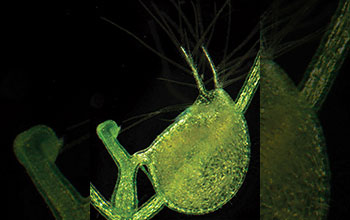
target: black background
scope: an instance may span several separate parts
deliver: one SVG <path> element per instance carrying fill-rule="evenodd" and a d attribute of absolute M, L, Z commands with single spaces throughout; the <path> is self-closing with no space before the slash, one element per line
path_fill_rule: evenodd
<path fill-rule="evenodd" d="M 99 92 L 105 94 L 106 100 L 106 105 L 103 109 L 94 111 L 95 125 L 107 119 L 112 119 L 122 126 L 128 126 L 122 121 L 132 116 L 154 111 L 165 106 L 184 103 L 192 103 L 198 94 L 196 89 L 171 84 L 154 79 L 158 77 L 169 78 L 194 84 L 193 78 L 180 72 L 175 68 L 169 66 L 171 72 L 164 72 L 159 58 L 140 45 L 137 41 L 111 25 L 103 21 L 99 21 L 97 26 L 99 35 L 98 47 L 101 51 L 100 55 L 101 69 L 112 74 L 120 73 L 121 86 L 114 86 L 115 82 L 106 81 L 114 85 L 106 86 L 102 84 Z M 153 219 L 255 219 L 259 218 L 259 162 L 258 158 L 259 152 L 259 99 L 255 98 L 246 115 L 252 143 L 252 158 L 246 180 L 236 197 L 216 212 L 207 215 L 193 216 L 181 214 L 166 208 L 159 212 Z M 110 1 L 103 1 L 100 7 L 99 13 L 136 34 L 149 44 L 154 47 L 154 43 L 148 22 L 152 20 L 140 4 L 123 4 Z M 149 146 L 156 136 L 171 123 L 161 119 L 174 119 L 180 111 L 168 114 L 163 114 L 147 121 L 121 134 L 118 139 L 127 151 L 132 154 Z M 111 195 L 117 178 L 117 168 L 98 138 L 96 137 L 91 148 L 94 156 L 91 160 L 91 179 L 98 190 L 107 198 Z M 258 8 L 251 8 L 249 4 L 242 1 L 238 1 L 232 6 L 236 7 L 235 13 L 232 18 L 233 25 L 239 25 L 239 31 L 232 30 L 231 42 L 231 48 L 240 44 L 257 23 L 259 18 L 258 13 Z M 137 187 L 140 205 L 154 194 L 152 186 L 143 173 L 139 171 L 137 183 Z M 157 29 L 164 53 L 187 68 L 186 64 L 166 35 L 161 30 Z M 226 20 L 217 21 L 216 34 L 213 39 L 217 39 L 221 43 L 225 40 Z M 172 5 L 164 1 L 155 1 L 160 9 L 166 11 L 170 17 L 178 16 Z M 225 89 L 234 99 L 242 85 L 243 79 Z M 210 1 L 206 4 L 202 3 L 205 18 L 211 20 L 214 1 Z M 220 62 L 210 51 L 216 52 L 222 45 L 213 43 L 208 49 L 215 63 Z M 105 219 L 92 208 L 91 213 L 91 219 Z M 184 10 L 189 14 L 192 9 L 188 3 Z M 221 6 L 223 1 L 216 1 L 217 7 Z"/>
<path fill-rule="evenodd" d="M 90 139 L 61 155 L 56 162 L 61 171 L 85 197 L 89 194 L 90 179 L 107 199 L 112 191 L 116 180 L 117 168 L 95 134 L 95 127 L 106 119 L 112 119 L 124 127 L 123 121 L 132 116 L 153 111 L 171 104 L 193 102 L 197 94 L 195 89 L 172 85 L 154 78 L 159 77 L 173 77 L 193 83 L 191 76 L 183 76 L 172 67 L 169 75 L 161 75 L 161 60 L 123 32 L 98 18 L 104 16 L 132 31 L 153 46 L 152 34 L 147 23 L 152 19 L 136 1 L 112 1 L 106 0 L 90 5 L 83 1 L 18 1 L 6 8 L 6 24 L 3 42 L 6 47 L 5 67 L 1 76 L 0 89 L 3 124 L 2 142 L 5 153 L 1 172 L 6 174 L 2 180 L 7 182 L 6 192 L 7 196 L 7 219 L 53 219 L 52 215 L 24 169 L 17 161 L 12 150 L 12 142 L 17 134 L 37 124 L 44 124 L 52 127 L 59 137 L 65 137 L 68 142 L 80 134 L 90 133 Z M 347 136 L 349 132 L 349 108 L 346 101 L 349 97 L 346 74 L 349 70 L 349 57 L 340 72 L 319 114 L 327 144 L 332 176 L 332 186 L 329 219 L 346 218 L 349 206 L 347 200 L 349 193 L 349 166 Z M 259 101 L 257 93 L 246 114 L 252 145 L 252 156 L 247 179 L 238 193 L 230 202 L 216 212 L 202 216 L 187 216 L 165 208 L 153 219 L 259 219 Z M 174 118 L 178 112 L 151 119 L 121 134 L 119 139 L 122 145 L 131 153 L 146 148 L 169 123 L 161 120 Z M 259 5 L 246 1 L 236 1 L 233 19 L 233 45 L 238 45 L 255 25 L 259 17 Z M 317 39 L 290 52 L 277 60 L 295 82 L 299 81 L 319 42 Z M 138 177 L 139 198 L 141 203 L 145 201 L 153 194 L 151 185 L 141 172 Z M 181 58 L 173 50 L 174 45 L 162 40 L 168 38 L 158 30 L 164 50 L 174 59 L 181 63 Z M 322 1 L 322 9 L 318 13 L 326 13 L 329 18 L 335 8 L 335 1 Z M 239 81 L 226 89 L 233 99 L 237 94 L 243 82 Z M 72 131 L 66 130 L 71 126 L 89 119 L 89 122 Z M 95 210 L 91 207 L 91 219 L 103 219 Z M 171 7 L 161 1 L 155 1 L 163 11 Z"/>
<path fill-rule="evenodd" d="M 348 75 L 350 68 L 350 57 L 348 56 L 345 60 L 343 65 L 338 74 L 331 89 L 328 94 L 326 99 L 318 113 L 326 143 L 330 166 L 331 178 L 331 195 L 330 199 L 328 219 L 346 219 L 350 217 L 350 205 L 345 195 L 350 195 L 350 188 L 349 155 L 350 151 L 346 139 L 350 132 L 349 126 L 350 120 L 350 110 L 348 102 L 349 92 L 347 83 L 349 79 Z M 305 71 L 320 42 L 321 36 L 285 54 L 276 60 L 289 75 L 296 85 L 302 80 Z M 305 19 L 318 19 L 318 21 L 304 28 L 294 32 L 292 37 L 305 35 L 314 31 L 323 26 L 328 24 L 337 6 L 337 1 L 321 1 L 311 14 Z"/>
<path fill-rule="evenodd" d="M 7 187 L 3 187 L 7 194 L 6 205 L 6 215 L 3 219 L 54 219 L 48 207 L 38 192 L 24 168 L 16 159 L 12 149 L 12 144 L 16 135 L 38 124 L 44 124 L 52 128 L 59 137 L 63 137 L 69 142 L 81 134 L 89 133 L 88 123 L 70 132 L 66 129 L 89 118 L 89 106 L 91 81 L 88 76 L 95 73 L 94 66 L 94 5 L 89 6 L 83 1 L 11 1 L 11 5 L 3 5 L 6 21 L 6 29 L 2 32 L 5 51 L 5 69 L 1 74 L 1 115 L 4 122 L 3 127 L 5 132 L 1 134 L 5 151 L 5 162 L 2 168 L 6 174 Z M 84 196 L 89 196 L 89 165 L 90 149 L 87 141 L 61 154 L 55 162 L 61 171 Z"/>

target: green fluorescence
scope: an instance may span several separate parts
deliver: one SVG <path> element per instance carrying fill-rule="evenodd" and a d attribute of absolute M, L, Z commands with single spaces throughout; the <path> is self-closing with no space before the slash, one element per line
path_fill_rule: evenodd
<path fill-rule="evenodd" d="M 191 67 L 198 86 L 200 94 L 195 102 L 176 118 L 175 122 L 162 132 L 147 149 L 138 152 L 131 156 L 127 152 L 116 139 L 121 128 L 113 121 L 109 120 L 100 124 L 97 129 L 97 133 L 120 170 L 117 183 L 110 202 L 106 200 L 91 183 L 90 190 L 91 202 L 98 211 L 108 219 L 149 219 L 159 212 L 164 205 L 178 212 L 189 214 L 204 214 L 215 211 L 229 201 L 237 192 L 243 183 L 248 167 L 250 155 L 250 143 L 247 125 L 242 112 L 249 103 L 253 96 L 259 81 L 260 58 L 258 56 L 246 80 L 245 86 L 251 86 L 250 90 L 243 87 L 238 98 L 239 103 L 235 103 L 227 93 L 217 83 L 214 90 L 207 92 L 191 57 L 185 50 L 181 48 L 188 63 Z M 144 165 L 148 167 L 149 172 L 144 170 L 152 183 L 156 193 L 149 201 L 139 208 L 136 193 L 136 176 L 138 168 Z M 208 59 L 212 63 L 205 49 L 202 48 Z M 219 82 L 216 78 L 213 82 Z"/>
<path fill-rule="evenodd" d="M 277 64 L 270 61 L 271 62 L 262 62 L 261 71 L 262 76 L 261 83 L 261 115 L 260 119 L 261 127 L 260 174 L 261 182 L 261 218 L 268 219 L 273 216 L 283 219 L 308 219 L 313 218 L 318 219 L 326 213 L 329 193 L 329 170 L 321 126 L 315 113 L 296 88 L 286 74 Z M 305 205 L 308 204 L 307 209 Z"/>
<path fill-rule="evenodd" d="M 199 96 L 195 103 L 190 107 L 186 109 L 176 121 L 160 134 L 145 152 L 145 154 L 150 162 L 148 165 L 154 184 L 155 189 L 168 207 L 182 213 L 191 214 L 202 214 L 213 211 L 220 207 L 233 197 L 241 186 L 248 168 L 249 158 L 249 138 L 247 126 L 242 112 L 239 112 L 233 101 L 227 93 L 221 89 L 216 89 L 209 93 L 207 97 Z"/>
<path fill-rule="evenodd" d="M 198 6 L 193 4 L 196 21 L 194 28 L 189 24 L 179 5 L 174 4 L 181 18 L 178 24 L 172 21 L 152 3 L 154 13 L 144 4 L 140 1 L 142 5 L 165 32 L 181 54 L 191 69 L 190 71 L 182 65 L 174 62 L 157 51 L 131 32 L 104 17 L 100 18 L 113 25 L 136 40 L 148 49 L 184 72 L 188 72 L 194 77 L 199 94 L 195 102 L 176 117 L 175 121 L 156 137 L 149 147 L 130 155 L 117 139 L 121 129 L 113 120 L 108 120 L 98 125 L 97 134 L 102 141 L 118 168 L 118 177 L 110 201 L 106 199 L 91 182 L 90 190 L 91 204 L 108 220 L 149 220 L 165 206 L 177 212 L 186 214 L 199 215 L 210 213 L 220 208 L 228 202 L 235 196 L 242 185 L 246 176 L 250 159 L 250 139 L 247 125 L 244 115 L 252 99 L 259 84 L 260 76 L 260 55 L 253 51 L 256 44 L 236 63 L 230 59 L 236 51 L 229 53 L 225 52 L 224 60 L 216 68 L 206 48 L 215 25 L 216 20 L 226 7 L 231 11 L 231 1 L 226 1 L 221 8 L 215 11 L 215 17 L 207 28 L 203 28 L 201 22 L 201 13 Z M 256 55 L 255 60 L 248 73 L 245 77 L 245 82 L 235 100 L 224 90 L 225 86 L 232 84 L 233 80 L 227 80 L 242 63 L 244 58 Z M 156 194 L 140 207 L 137 199 L 136 178 L 139 168 L 146 174 L 152 184 Z M 202 74 L 206 63 L 210 68 L 213 76 L 204 83 Z M 206 86 L 212 80 L 215 88 L 207 92 Z M 180 38 L 174 36 L 173 25 Z M 189 30 L 182 29 L 182 21 L 185 25 Z M 189 41 L 188 33 L 195 39 Z"/>
<path fill-rule="evenodd" d="M 19 134 L 14 141 L 14 152 L 19 162 L 23 165 L 39 192 L 49 207 L 56 219 L 69 220 L 86 220 L 90 218 L 90 197 L 85 198 L 81 196 L 55 165 L 55 161 L 63 144 L 57 137 L 52 129 L 44 125 L 37 125 Z"/>
<path fill-rule="evenodd" d="M 260 213 L 261 219 L 323 219 L 327 215 L 330 192 L 330 171 L 323 132 L 317 114 L 347 53 L 350 39 L 349 29 L 350 25 L 350 0 L 340 1 L 337 10 L 316 54 L 311 61 L 304 79 L 298 88 L 279 65 L 273 61 L 263 56 L 261 63 L 261 97 L 260 101 L 261 109 L 260 123 L 261 129 L 260 172 L 260 183 L 261 187 L 260 198 L 261 204 Z"/>

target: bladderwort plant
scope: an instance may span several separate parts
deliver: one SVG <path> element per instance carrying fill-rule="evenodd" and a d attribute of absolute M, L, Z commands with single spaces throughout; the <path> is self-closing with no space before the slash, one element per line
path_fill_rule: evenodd
<path fill-rule="evenodd" d="M 150 8 L 144 2 L 140 2 L 171 40 L 183 61 L 180 65 L 169 59 L 148 45 L 138 36 L 118 24 L 105 17 L 101 19 L 113 25 L 135 39 L 156 54 L 181 70 L 190 73 L 195 80 L 199 95 L 194 103 L 189 106 L 160 134 L 156 138 L 148 148 L 139 151 L 131 155 L 118 141 L 117 137 L 121 129 L 114 121 L 108 120 L 98 125 L 97 133 L 118 167 L 118 177 L 110 200 L 106 199 L 92 183 L 91 186 L 91 203 L 107 219 L 149 219 L 156 215 L 164 206 L 181 213 L 193 215 L 202 215 L 215 211 L 220 208 L 235 196 L 243 182 L 248 168 L 250 155 L 250 141 L 248 129 L 243 115 L 255 93 L 259 80 L 259 57 L 256 52 L 258 37 L 246 53 L 234 60 L 233 56 L 239 49 L 223 52 L 227 53 L 222 61 L 217 64 L 210 58 L 210 41 L 214 31 L 214 26 L 221 15 L 225 13 L 231 14 L 231 1 L 226 1 L 214 11 L 214 15 L 205 26 L 199 22 L 203 20 L 198 2 L 185 5 L 193 10 L 195 22 L 189 21 L 188 14 L 184 14 L 185 6 L 174 1 L 170 1 L 177 11 L 180 20 L 176 23 L 154 4 Z M 245 59 L 256 57 L 253 66 L 243 78 L 247 78 L 235 101 L 227 94 L 223 88 L 233 83 L 235 79 L 228 78 L 238 71 Z M 142 170 L 147 175 L 155 190 L 155 195 L 139 207 L 136 185 L 136 177 L 138 169 Z M 208 71 L 211 75 L 207 81 L 202 77 Z M 212 90 L 208 91 L 206 87 L 210 82 L 214 85 Z M 170 110 L 169 107 L 153 113 L 156 114 Z M 252 32 L 250 38 L 257 34 L 257 26 Z M 154 114 L 142 115 L 146 118 Z M 226 35 L 221 35 L 224 42 Z"/>
<path fill-rule="evenodd" d="M 350 37 L 349 29 L 350 25 L 350 1 L 346 0 L 338 2 L 338 7 L 326 29 L 321 29 L 293 42 L 283 39 L 296 27 L 306 25 L 307 21 L 303 20 L 313 9 L 317 5 L 317 1 L 309 1 L 292 5 L 286 8 L 281 7 L 282 1 L 276 1 L 261 19 L 261 92 L 260 103 L 261 109 L 260 118 L 261 138 L 260 161 L 260 200 L 261 204 L 260 213 L 260 219 L 326 219 L 328 211 L 330 194 L 330 180 L 331 176 L 323 131 L 317 115 L 322 106 L 342 64 L 348 52 Z M 292 47 L 304 42 L 318 35 L 321 31 L 323 36 L 319 46 L 308 66 L 301 81 L 297 85 L 277 62 L 276 58 L 285 52 L 284 48 Z"/>

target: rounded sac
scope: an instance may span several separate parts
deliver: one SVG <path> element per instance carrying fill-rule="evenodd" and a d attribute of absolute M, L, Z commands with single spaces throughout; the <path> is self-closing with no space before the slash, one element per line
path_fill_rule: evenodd
<path fill-rule="evenodd" d="M 250 153 L 250 144 L 248 130 L 243 114 L 236 109 L 235 104 L 229 95 L 223 89 L 218 89 L 210 91 L 207 98 L 199 96 L 195 103 L 176 118 L 175 122 L 159 135 L 145 152 L 149 159 L 148 167 L 152 176 L 155 190 L 169 208 L 187 214 L 203 214 L 214 211 L 219 208 L 231 199 L 237 192 L 242 184 L 248 169 Z"/>
<path fill-rule="evenodd" d="M 260 199 L 261 203 L 260 214 L 260 219 L 323 219 L 327 213 L 330 184 L 329 186 L 329 168 L 321 126 L 314 111 L 309 103 L 307 103 L 288 76 L 277 64 L 270 61 L 263 61 L 261 65 L 261 91 L 260 104 L 261 102 L 260 129 L 261 144 L 260 153 Z"/>

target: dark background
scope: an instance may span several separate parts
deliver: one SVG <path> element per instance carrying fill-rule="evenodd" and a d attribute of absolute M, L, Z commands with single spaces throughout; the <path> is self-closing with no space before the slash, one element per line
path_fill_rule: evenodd
<path fill-rule="evenodd" d="M 1 111 L 3 125 L 2 142 L 2 148 L 5 152 L 2 169 L 6 174 L 3 179 L 8 187 L 3 187 L 6 194 L 6 210 L 4 219 L 53 219 L 51 212 L 35 187 L 23 166 L 16 159 L 12 149 L 12 145 L 16 135 L 38 124 L 43 124 L 52 128 L 60 138 L 64 137 L 66 144 L 80 136 L 89 133 L 89 124 L 85 124 L 76 129 L 68 130 L 71 126 L 89 119 L 89 103 L 92 95 L 90 90 L 91 84 L 90 75 L 95 73 L 94 60 L 94 6 L 89 6 L 83 1 L 40 1 L 11 1 L 11 5 L 3 5 L 6 23 L 2 41 L 5 52 L 4 60 L 0 83 Z M 61 154 L 56 161 L 57 166 L 73 185 L 85 196 L 89 196 L 89 142 L 85 141 Z"/>
<path fill-rule="evenodd" d="M 7 219 L 53 219 L 52 215 L 24 169 L 17 161 L 12 150 L 12 143 L 16 135 L 38 124 L 46 124 L 68 143 L 85 134 L 90 134 L 90 139 L 82 142 L 58 157 L 56 164 L 82 195 L 87 196 L 89 192 L 89 180 L 93 182 L 100 192 L 108 198 L 112 191 L 116 180 L 117 168 L 96 135 L 95 130 L 97 125 L 107 119 L 114 120 L 123 127 L 128 126 L 123 121 L 135 115 L 154 111 L 171 104 L 194 102 L 197 90 L 158 81 L 155 77 L 168 77 L 193 83 L 192 78 L 181 74 L 175 68 L 170 67 L 171 72 L 163 73 L 160 59 L 123 32 L 98 18 L 104 16 L 128 29 L 154 47 L 154 43 L 148 22 L 152 19 L 136 1 L 113 1 L 105 0 L 90 5 L 83 1 L 40 1 L 32 2 L 18 1 L 6 8 L 6 21 L 4 45 L 6 49 L 5 67 L 0 77 L 1 114 L 5 130 L 2 134 L 4 154 L 2 170 L 7 183 Z M 341 219 L 348 215 L 347 196 L 349 192 L 349 166 L 347 136 L 349 132 L 349 108 L 346 101 L 349 96 L 346 74 L 349 68 L 349 57 L 340 72 L 319 114 L 327 144 L 332 176 L 332 186 L 329 219 Z M 187 216 L 165 208 L 153 219 L 259 219 L 259 101 L 257 93 L 246 114 L 252 145 L 252 157 L 246 181 L 235 197 L 221 209 L 213 213 L 202 216 Z M 151 119 L 121 134 L 118 138 L 123 146 L 131 153 L 146 148 L 163 129 L 171 123 L 161 119 L 173 119 L 180 112 L 174 112 Z M 247 1 L 235 1 L 232 23 L 233 28 L 232 37 L 233 47 L 241 42 L 258 21 L 259 6 Z M 295 82 L 299 81 L 319 42 L 317 39 L 284 55 L 277 60 Z M 139 199 L 141 203 L 153 195 L 152 186 L 141 171 L 138 177 L 138 187 Z M 165 40 L 167 37 L 157 28 L 164 50 L 172 58 L 181 63 L 182 59 L 174 51 L 174 46 Z M 336 1 L 322 1 L 322 9 L 317 12 L 330 17 L 335 8 Z M 234 99 L 242 85 L 242 80 L 225 89 Z M 103 219 L 95 210 L 91 207 L 91 219 Z M 167 11 L 171 7 L 161 1 L 156 1 L 160 8 Z M 82 122 L 87 122 L 75 129 L 68 128 Z M 218 26 L 218 40 L 223 34 Z M 319 25 L 328 23 L 326 18 Z M 214 63 L 219 58 L 212 56 Z M 214 45 L 212 51 L 216 53 Z"/>
<path fill-rule="evenodd" d="M 348 56 L 345 60 L 343 65 L 339 72 L 329 93 L 318 114 L 322 127 L 326 143 L 331 175 L 331 194 L 330 198 L 328 219 L 346 219 L 350 217 L 350 205 L 346 196 L 350 194 L 350 187 L 349 156 L 350 150 L 348 146 L 347 137 L 350 132 L 349 126 L 350 120 L 350 106 L 347 101 L 350 94 L 348 85 L 350 66 L 350 57 Z M 321 36 L 291 51 L 276 59 L 276 62 L 279 63 L 296 85 L 302 80 L 305 71 L 321 40 Z M 309 34 L 321 27 L 328 24 L 337 6 L 338 1 L 325 1 L 321 0 L 315 7 L 312 13 L 305 18 L 314 20 L 314 22 L 304 28 L 292 32 L 289 39 Z"/>
<path fill-rule="evenodd" d="M 89 195 L 89 185 L 90 179 L 104 195 L 108 198 L 115 184 L 117 168 L 96 135 L 95 130 L 97 125 L 107 119 L 112 119 L 123 126 L 122 121 L 132 116 L 157 110 L 170 104 L 183 103 L 192 103 L 197 95 L 196 89 L 175 86 L 155 79 L 157 77 L 170 77 L 193 84 L 193 77 L 177 72 L 176 68 L 170 67 L 170 72 L 161 72 L 162 65 L 160 59 L 122 31 L 99 19 L 102 14 L 136 34 L 147 42 L 154 45 L 148 24 L 152 19 L 137 1 L 100 1 L 95 5 L 89 5 L 82 1 L 40 1 L 32 2 L 18 1 L 5 6 L 6 10 L 6 65 L 1 76 L 1 88 L 2 112 L 6 130 L 3 134 L 5 154 L 2 169 L 6 174 L 7 192 L 7 219 L 54 219 L 50 211 L 21 164 L 15 158 L 12 148 L 13 141 L 18 134 L 38 124 L 44 124 L 52 128 L 60 139 L 62 136 L 67 144 L 83 135 L 90 134 L 90 139 L 81 142 L 58 157 L 56 165 L 83 196 Z M 234 199 L 217 212 L 203 216 L 186 216 L 164 208 L 155 218 L 184 219 L 229 219 L 233 217 L 244 216 L 258 218 L 259 201 L 258 188 L 259 123 L 258 118 L 259 100 L 255 98 L 246 115 L 250 130 L 252 146 L 252 161 L 244 184 Z M 130 154 L 147 147 L 151 142 L 170 122 L 160 119 L 173 119 L 180 111 L 176 111 L 148 121 L 122 134 L 119 139 Z M 246 14 L 250 5 L 241 1 L 234 5 L 238 9 L 232 23 L 240 24 L 240 31 L 231 35 L 233 47 L 239 44 L 257 23 L 258 17 L 258 7 Z M 141 203 L 153 195 L 151 183 L 141 174 L 138 182 L 139 198 Z M 163 40 L 168 38 L 157 29 L 162 41 L 162 47 L 169 56 L 186 66 L 181 57 L 176 53 L 172 44 Z M 225 89 L 235 98 L 244 81 L 242 80 Z M 91 219 L 103 219 L 92 207 L 91 212 Z M 161 10 L 168 10 L 169 5 L 158 1 Z M 225 35 L 218 30 L 217 39 L 224 39 Z M 222 23 L 218 25 L 218 29 L 226 30 Z M 213 46 L 210 51 L 221 53 Z M 217 2 L 218 9 L 223 2 Z M 207 5 L 205 10 L 213 10 Z M 71 130 L 76 124 L 82 124 Z M 246 20 L 239 20 L 244 15 Z M 212 59 L 217 62 L 217 57 Z"/>
<path fill-rule="evenodd" d="M 105 21 L 98 21 L 97 25 L 99 58 L 101 72 L 109 73 L 108 79 L 96 79 L 104 82 L 96 88 L 96 92 L 104 95 L 106 105 L 102 108 L 93 111 L 95 127 L 102 121 L 109 119 L 115 120 L 123 128 L 131 124 L 122 122 L 132 116 L 155 111 L 165 106 L 186 103 L 192 104 L 198 94 L 195 88 L 189 88 L 154 79 L 160 77 L 173 79 L 194 84 L 192 76 L 187 75 L 170 65 L 168 71 L 162 64 L 160 59 L 146 49 L 134 39 Z M 246 180 L 241 189 L 235 197 L 218 211 L 207 215 L 197 216 L 184 215 L 171 210 L 166 207 L 152 219 L 259 219 L 259 162 L 258 158 L 259 152 L 259 97 L 257 93 L 246 115 L 252 143 L 252 158 Z M 132 4 L 109 1 L 100 1 L 98 13 L 103 16 L 128 29 L 153 47 L 155 47 L 153 35 L 159 35 L 161 46 L 166 55 L 187 68 L 187 65 L 163 31 L 157 28 L 156 33 L 152 33 L 149 23 L 152 19 L 142 6 L 136 2 Z M 151 143 L 171 122 L 162 120 L 174 119 L 181 111 L 160 115 L 128 130 L 118 136 L 118 140 L 130 154 L 148 147 Z M 91 164 L 91 181 L 102 194 L 107 198 L 111 196 L 117 177 L 117 167 L 96 135 L 93 142 Z M 258 22 L 258 9 L 242 1 L 238 1 L 233 5 L 234 9 L 232 20 L 232 26 L 239 25 L 239 30 L 233 29 L 230 38 L 231 49 L 240 44 Z M 217 24 L 212 46 L 208 48 L 215 63 L 220 61 L 213 53 L 222 53 L 222 43 L 225 39 L 226 21 L 221 19 Z M 152 185 L 143 173 L 139 172 L 137 182 L 138 197 L 141 204 L 149 199 L 154 193 Z M 177 13 L 173 5 L 165 1 L 155 1 L 160 10 L 164 10 L 171 18 L 176 19 Z M 203 17 L 211 22 L 214 1 L 202 2 Z M 235 99 L 242 85 L 243 79 L 225 89 Z M 91 219 L 104 219 L 95 209 L 91 208 Z M 191 14 L 192 6 L 184 4 L 184 13 Z M 218 10 L 224 1 L 216 1 Z M 119 78 L 110 78 L 114 75 L 119 73 Z M 209 71 L 206 76 L 211 76 Z"/>

